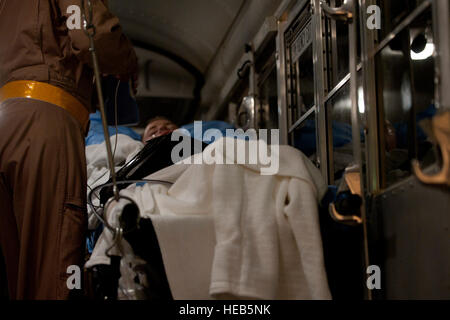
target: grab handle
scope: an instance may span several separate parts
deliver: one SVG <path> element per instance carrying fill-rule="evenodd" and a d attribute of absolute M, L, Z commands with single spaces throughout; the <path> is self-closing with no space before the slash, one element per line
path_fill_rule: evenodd
<path fill-rule="evenodd" d="M 344 2 L 341 7 L 333 8 L 332 8 L 323 0 L 322 0 L 320 4 L 323 11 L 324 11 L 325 15 L 334 20 L 336 20 L 347 21 L 352 20 L 353 16 L 354 0 L 344 0 Z"/>
<path fill-rule="evenodd" d="M 433 133 L 436 141 L 441 151 L 442 159 L 442 167 L 439 173 L 432 176 L 427 175 L 420 170 L 419 164 L 417 160 L 413 160 L 412 164 L 413 170 L 416 176 L 422 183 L 429 184 L 434 184 L 445 185 L 450 186 L 450 111 L 447 111 L 433 117 L 432 122 L 433 128 Z"/>
<path fill-rule="evenodd" d="M 334 203 L 329 204 L 329 213 L 333 220 L 340 223 L 348 225 L 357 225 L 362 224 L 362 220 L 361 216 L 355 215 L 347 215 L 341 214 L 337 211 Z M 345 180 L 350 191 L 352 195 L 359 196 L 362 200 L 361 196 L 360 177 L 359 172 L 345 172 Z M 363 204 L 361 200 L 360 206 Z M 358 209 L 361 211 L 361 208 Z"/>

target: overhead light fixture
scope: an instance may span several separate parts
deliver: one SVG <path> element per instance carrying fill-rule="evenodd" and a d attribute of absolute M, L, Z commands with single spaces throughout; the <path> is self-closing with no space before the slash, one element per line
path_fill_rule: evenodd
<path fill-rule="evenodd" d="M 413 40 L 411 44 L 411 60 L 425 60 L 433 56 L 435 49 L 433 42 L 433 38 L 432 36 L 431 29 L 427 27 L 424 32 L 419 33 Z"/>
<path fill-rule="evenodd" d="M 411 59 L 414 60 L 425 60 L 433 56 L 435 49 L 435 47 L 433 43 L 427 43 L 422 51 L 417 53 L 412 50 L 411 51 Z"/>

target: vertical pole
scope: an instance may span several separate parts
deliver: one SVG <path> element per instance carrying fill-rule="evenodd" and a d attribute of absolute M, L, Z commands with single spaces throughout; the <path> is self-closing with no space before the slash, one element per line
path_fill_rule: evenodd
<path fill-rule="evenodd" d="M 349 57 L 350 79 L 350 94 L 352 110 L 351 108 L 352 131 L 353 149 L 354 160 L 358 168 L 360 176 L 362 175 L 362 166 L 360 134 L 358 101 L 357 60 L 357 37 L 356 4 L 355 2 L 349 7 L 352 11 L 351 16 L 352 18 L 348 20 L 349 26 Z M 365 203 L 364 179 L 360 179 L 361 196 L 363 201 L 361 208 L 361 214 L 363 225 L 363 240 L 364 262 L 365 271 L 369 265 L 368 245 L 366 212 Z M 366 287 L 367 300 L 372 300 L 372 295 L 370 290 Z"/>

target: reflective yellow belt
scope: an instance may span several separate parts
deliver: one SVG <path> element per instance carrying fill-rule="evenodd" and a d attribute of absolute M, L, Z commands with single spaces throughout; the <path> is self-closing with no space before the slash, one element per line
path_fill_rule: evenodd
<path fill-rule="evenodd" d="M 89 113 L 82 103 L 73 96 L 60 88 L 46 83 L 34 81 L 23 80 L 19 81 L 12 81 L 0 88 L 0 103 L 11 98 L 29 98 L 44 101 L 53 104 L 62 108 L 69 112 L 81 125 L 84 131 L 86 132 L 89 121 Z"/>

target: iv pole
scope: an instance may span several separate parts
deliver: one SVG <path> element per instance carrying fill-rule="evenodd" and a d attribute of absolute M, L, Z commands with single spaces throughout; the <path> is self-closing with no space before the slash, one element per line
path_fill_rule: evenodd
<path fill-rule="evenodd" d="M 116 179 L 116 175 L 112 153 L 111 143 L 109 138 L 109 134 L 105 110 L 100 78 L 100 73 L 97 56 L 95 49 L 94 41 L 95 31 L 95 27 L 92 23 L 92 7 L 91 0 L 87 0 L 88 8 L 88 18 L 86 19 L 84 3 L 84 0 L 82 0 L 82 5 L 83 27 L 84 31 L 89 38 L 90 44 L 89 52 L 91 52 L 96 85 L 102 122 L 108 161 L 113 187 L 114 198 L 117 202 L 119 199 L 119 192 L 117 186 Z"/>

